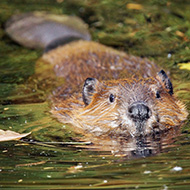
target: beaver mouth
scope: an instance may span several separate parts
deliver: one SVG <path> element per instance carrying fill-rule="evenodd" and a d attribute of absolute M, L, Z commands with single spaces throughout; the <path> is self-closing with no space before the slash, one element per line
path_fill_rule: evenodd
<path fill-rule="evenodd" d="M 136 135 L 139 136 L 144 136 L 146 132 L 145 133 L 146 121 L 144 121 L 136 120 L 135 123 L 136 131 Z"/>
<path fill-rule="evenodd" d="M 134 136 L 148 136 L 152 134 L 158 134 L 162 131 L 160 131 L 160 126 L 158 118 L 156 121 L 154 117 L 150 117 L 150 118 L 142 120 L 138 119 L 132 119 L 134 127 L 135 127 L 135 132 Z"/>

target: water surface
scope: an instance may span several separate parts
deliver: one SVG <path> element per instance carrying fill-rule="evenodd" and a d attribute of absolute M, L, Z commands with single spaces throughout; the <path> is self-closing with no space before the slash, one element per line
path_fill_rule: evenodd
<path fill-rule="evenodd" d="M 33 132 L 26 140 L 5 142 L 0 142 L 0 189 L 7 189 L 129 189 L 190 189 L 190 183 L 190 130 L 189 121 L 183 126 L 177 137 L 167 139 L 157 138 L 151 145 L 152 139 L 147 139 L 131 143 L 135 149 L 131 149 L 130 145 L 121 148 L 126 152 L 117 153 L 117 149 L 100 148 L 85 144 L 77 144 L 73 139 L 78 137 L 69 128 L 52 118 L 49 112 L 50 106 L 46 99 L 46 92 L 37 85 L 38 81 L 31 79 L 35 71 L 35 63 L 42 53 L 42 50 L 28 50 L 11 41 L 4 31 L 4 23 L 12 14 L 37 10 L 60 14 L 72 14 L 77 15 L 88 22 L 93 39 L 102 43 L 125 51 L 131 54 L 146 57 L 153 60 L 165 69 L 170 71 L 176 95 L 190 107 L 190 96 L 189 92 L 190 80 L 190 71 L 179 69 L 178 63 L 188 64 L 190 60 L 190 2 L 186 1 L 142 1 L 132 1 L 140 5 L 135 9 L 130 8 L 131 1 L 116 1 L 112 0 L 96 1 L 90 0 L 86 1 L 78 0 L 60 1 L 43 0 L 39 2 L 34 0 L 17 0 L 13 1 L 1 0 L 0 5 L 0 82 L 0 129 L 7 130 L 7 129 L 22 133 Z"/>

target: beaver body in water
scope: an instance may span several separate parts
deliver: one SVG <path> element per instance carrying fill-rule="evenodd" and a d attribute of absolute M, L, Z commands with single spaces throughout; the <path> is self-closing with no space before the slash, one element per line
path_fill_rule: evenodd
<path fill-rule="evenodd" d="M 61 47 L 44 54 L 41 61 L 54 65 L 54 72 L 59 76 L 64 77 L 66 84 L 55 90 L 51 99 L 53 104 L 51 113 L 63 123 L 70 123 L 75 126 L 75 130 L 83 134 L 93 134 L 97 136 L 108 135 L 129 135 L 133 136 L 144 135 L 160 131 L 165 131 L 175 126 L 179 126 L 185 119 L 187 115 L 185 107 L 181 102 L 174 97 L 172 84 L 166 73 L 162 70 L 158 72 L 159 68 L 151 61 L 138 57 L 131 56 L 94 42 L 81 41 L 77 41 Z"/>
<path fill-rule="evenodd" d="M 172 84 L 166 73 L 158 68 L 154 63 L 144 58 L 132 56 L 105 46 L 95 42 L 82 40 L 78 40 L 55 48 L 55 44 L 43 55 L 39 61 L 52 66 L 56 76 L 63 78 L 65 84 L 55 89 L 50 97 L 52 104 L 52 108 L 51 113 L 60 121 L 64 123 L 70 123 L 75 131 L 85 135 L 92 134 L 96 136 L 102 136 L 106 135 L 110 136 L 117 135 L 135 136 L 152 134 L 159 131 L 165 131 L 176 126 L 180 126 L 187 116 L 187 112 L 183 103 L 176 99 L 173 93 L 173 89 Z"/>

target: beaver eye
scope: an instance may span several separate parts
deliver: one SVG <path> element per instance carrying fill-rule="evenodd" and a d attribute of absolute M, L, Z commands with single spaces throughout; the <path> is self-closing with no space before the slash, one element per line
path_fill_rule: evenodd
<path fill-rule="evenodd" d="M 156 91 L 156 98 L 160 98 L 160 94 L 159 91 Z"/>
<path fill-rule="evenodd" d="M 115 97 L 113 94 L 110 94 L 109 99 L 109 100 L 112 104 L 113 101 L 114 103 Z"/>

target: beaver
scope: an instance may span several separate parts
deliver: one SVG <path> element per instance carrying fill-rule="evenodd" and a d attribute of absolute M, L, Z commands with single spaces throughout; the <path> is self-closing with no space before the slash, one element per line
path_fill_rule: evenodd
<path fill-rule="evenodd" d="M 152 62 L 143 58 L 131 56 L 95 42 L 91 42 L 83 41 L 76 41 L 50 51 L 42 56 L 41 61 L 54 65 L 54 72 L 59 76 L 64 77 L 66 84 L 54 91 L 51 100 L 53 104 L 51 113 L 60 121 L 64 123 L 71 123 L 75 128 L 74 130 L 84 134 L 94 134 L 95 136 L 110 135 L 127 135 L 134 136 L 150 134 L 156 131 L 165 131 L 175 126 L 179 126 L 187 117 L 187 112 L 183 103 L 176 99 L 173 93 L 173 87 L 171 82 L 166 73 L 162 70 L 158 72 L 159 68 Z"/>
<path fill-rule="evenodd" d="M 86 135 L 91 134 L 95 136 L 120 136 L 124 135 L 133 137 L 141 135 L 147 135 L 159 132 L 163 132 L 177 126 L 180 126 L 187 117 L 188 114 L 184 104 L 175 97 L 173 93 L 173 86 L 168 76 L 165 71 L 160 69 L 157 65 L 148 59 L 129 55 L 124 52 L 115 50 L 111 48 L 92 41 L 88 41 L 80 36 L 79 38 L 67 41 L 66 39 L 71 37 L 69 33 L 64 39 L 54 39 L 47 47 L 45 52 L 38 62 L 45 64 L 50 65 L 57 78 L 63 78 L 64 84 L 55 88 L 49 98 L 51 102 L 52 108 L 51 112 L 60 122 L 70 124 L 74 131 Z M 69 43 L 59 44 L 59 41 L 66 41 Z"/>

